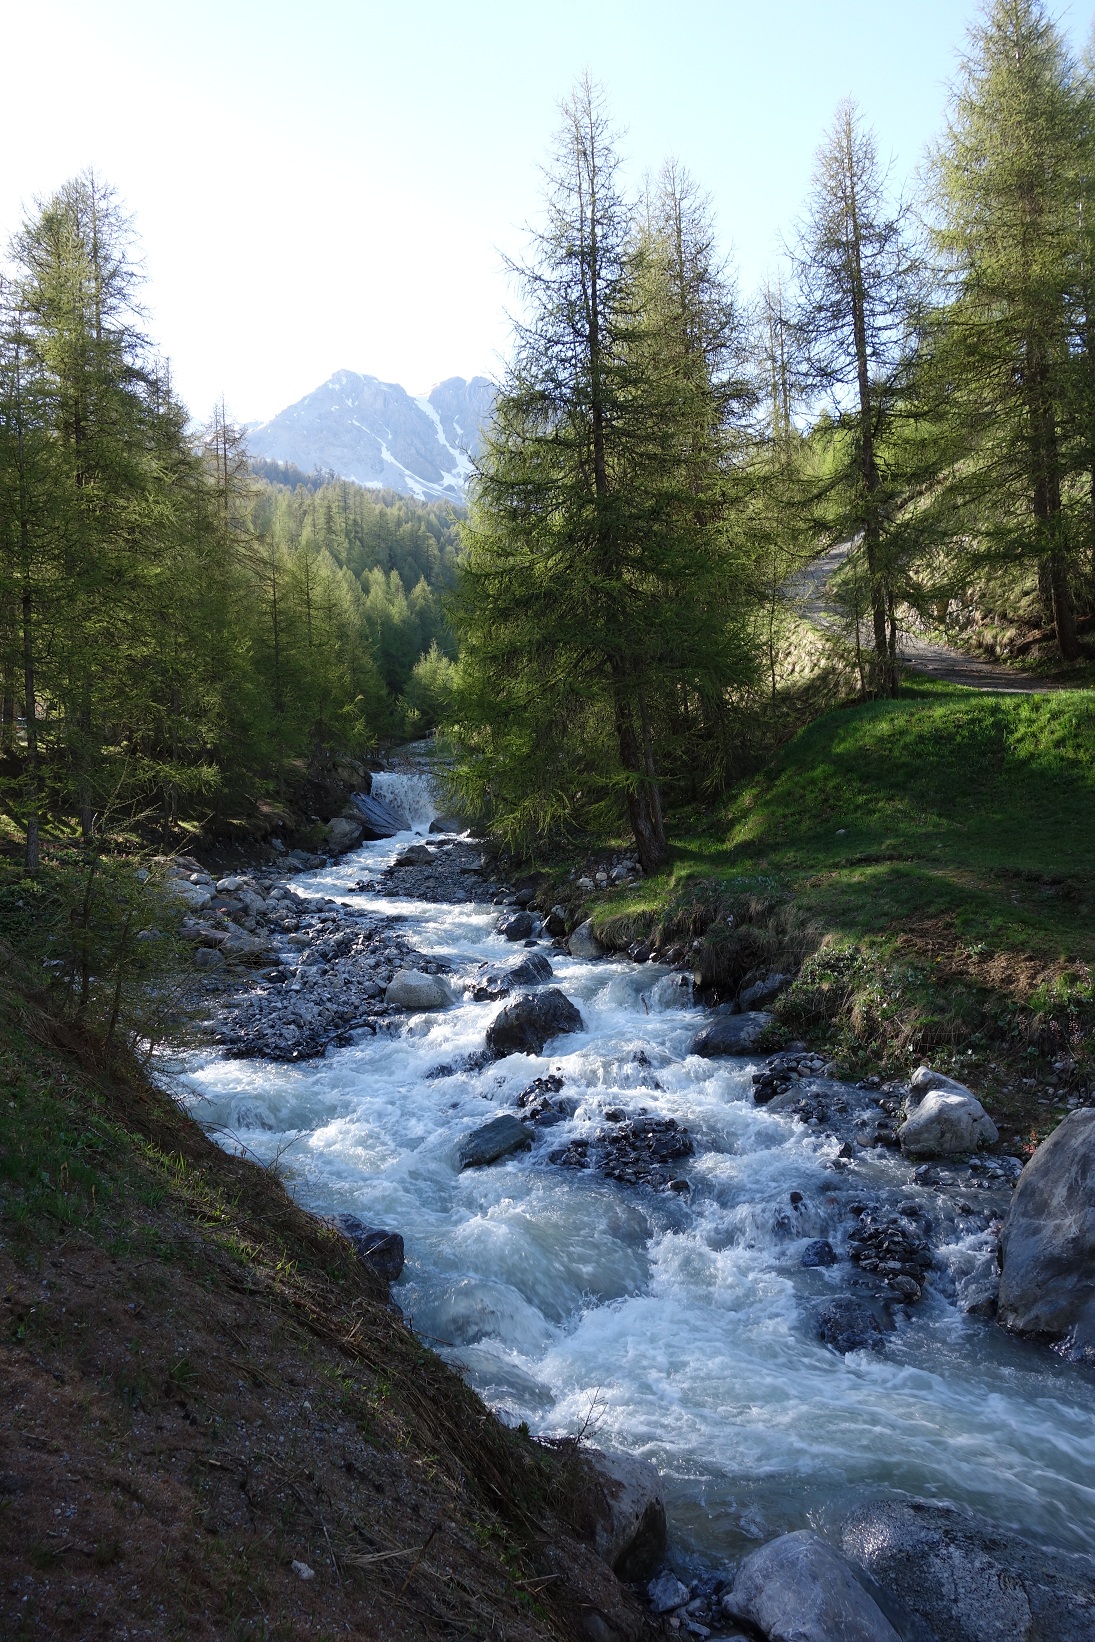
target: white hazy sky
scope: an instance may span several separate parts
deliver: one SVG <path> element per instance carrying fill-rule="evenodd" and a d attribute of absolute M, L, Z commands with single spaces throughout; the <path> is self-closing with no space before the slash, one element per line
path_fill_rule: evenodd
<path fill-rule="evenodd" d="M 266 418 L 345 366 L 424 391 L 443 376 L 495 372 L 507 339 L 502 251 L 519 252 L 538 203 L 539 169 L 557 119 L 556 104 L 585 68 L 606 87 L 635 180 L 674 153 L 712 196 L 721 232 L 748 290 L 768 269 L 806 194 L 813 152 L 841 96 L 855 96 L 902 177 L 916 165 L 935 131 L 976 0 L 462 0 L 0 0 L 0 27 L 9 66 L 0 113 L 0 236 L 7 238 L 34 200 L 89 163 L 119 190 L 135 220 L 144 252 L 151 333 L 173 362 L 176 384 L 195 416 L 203 417 L 221 392 L 240 419 Z M 1058 13 L 1077 46 L 1091 29 L 1091 0 L 1076 0 Z"/>

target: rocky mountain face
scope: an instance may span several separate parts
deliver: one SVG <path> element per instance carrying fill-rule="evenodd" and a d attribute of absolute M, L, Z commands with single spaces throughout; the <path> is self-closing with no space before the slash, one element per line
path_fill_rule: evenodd
<path fill-rule="evenodd" d="M 428 397 L 413 398 L 403 387 L 350 371 L 339 371 L 321 386 L 267 422 L 248 430 L 248 445 L 252 455 L 293 464 L 304 471 L 323 470 L 367 486 L 386 487 L 417 497 L 463 500 L 466 482 L 480 447 L 481 431 L 491 412 L 495 390 L 485 377 L 450 378 L 434 387 Z"/>

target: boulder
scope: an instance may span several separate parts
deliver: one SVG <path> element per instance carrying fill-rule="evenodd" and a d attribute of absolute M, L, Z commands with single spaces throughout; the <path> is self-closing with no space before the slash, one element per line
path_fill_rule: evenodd
<path fill-rule="evenodd" d="M 441 815 L 434 818 L 429 825 L 429 834 L 460 834 L 466 830 L 466 825 L 460 818 L 450 815 Z"/>
<path fill-rule="evenodd" d="M 979 1101 L 968 1091 L 934 1089 L 923 1096 L 897 1131 L 902 1151 L 906 1156 L 918 1158 L 952 1156 L 969 1153 L 982 1144 L 991 1145 L 998 1139 L 998 1131 Z"/>
<path fill-rule="evenodd" d="M 756 1010 L 766 1003 L 771 1001 L 791 985 L 792 977 L 779 973 L 773 973 L 754 983 L 739 994 L 738 1001 L 741 1011 L 746 1012 Z"/>
<path fill-rule="evenodd" d="M 532 935 L 534 927 L 534 919 L 530 913 L 523 909 L 503 914 L 496 924 L 496 931 L 510 941 L 524 940 Z"/>
<path fill-rule="evenodd" d="M 411 970 L 400 970 L 394 975 L 385 992 L 385 1001 L 388 1005 L 411 1011 L 430 1011 L 448 1008 L 453 1002 L 453 996 L 446 982 L 439 976 L 426 974 Z"/>
<path fill-rule="evenodd" d="M 475 1001 L 496 1001 L 509 995 L 515 988 L 541 985 L 553 976 L 553 969 L 548 959 L 541 953 L 530 951 L 521 959 L 501 965 L 483 965 L 469 984 L 470 994 Z"/>
<path fill-rule="evenodd" d="M 380 1228 L 369 1227 L 356 1216 L 349 1213 L 340 1213 L 328 1217 L 327 1223 L 351 1242 L 362 1261 L 387 1282 L 395 1282 L 401 1275 L 404 1265 L 404 1240 L 399 1233 Z"/>
<path fill-rule="evenodd" d="M 593 933 L 592 919 L 587 919 L 572 932 L 567 943 L 569 955 L 582 960 L 597 960 L 604 955 L 605 949 Z"/>
<path fill-rule="evenodd" d="M 534 1138 L 536 1131 L 510 1114 L 502 1114 L 467 1135 L 460 1144 L 459 1160 L 461 1169 L 488 1165 L 515 1151 L 527 1149 Z"/>
<path fill-rule="evenodd" d="M 909 1089 L 915 1095 L 921 1097 L 932 1091 L 939 1090 L 949 1093 L 963 1094 L 968 1096 L 972 1093 L 968 1087 L 953 1079 L 925 1065 L 919 1065 L 912 1074 L 909 1080 Z"/>
<path fill-rule="evenodd" d="M 649 1580 L 664 1560 L 666 1544 L 666 1515 L 659 1474 L 652 1464 L 634 1456 L 591 1449 L 585 1452 L 594 1473 L 595 1544 L 598 1553 L 621 1579 L 629 1582 Z"/>
<path fill-rule="evenodd" d="M 848 1297 L 838 1297 L 819 1308 L 816 1317 L 817 1336 L 841 1354 L 863 1349 L 880 1350 L 883 1344 L 880 1324 L 870 1308 L 861 1301 Z"/>
<path fill-rule="evenodd" d="M 764 1029 L 773 1021 L 771 1014 L 764 1011 L 753 1011 L 746 1013 L 717 1015 L 710 1025 L 698 1034 L 690 1046 L 690 1053 L 709 1058 L 727 1055 L 743 1055 L 755 1052 Z"/>
<path fill-rule="evenodd" d="M 221 951 L 214 947 L 205 946 L 196 948 L 194 953 L 193 962 L 198 969 L 211 970 L 224 964 L 224 957 Z"/>
<path fill-rule="evenodd" d="M 520 994 L 501 1010 L 489 1027 L 486 1036 L 487 1046 L 494 1059 L 502 1058 L 513 1053 L 540 1054 L 549 1039 L 584 1029 L 584 1022 L 578 1010 L 558 988 L 549 988 L 541 992 Z"/>
<path fill-rule="evenodd" d="M 379 800 L 362 793 L 355 793 L 352 797 L 352 803 L 361 820 L 363 835 L 366 839 L 375 840 L 392 837 L 406 830 L 404 821 Z"/>
<path fill-rule="evenodd" d="M 690 1589 L 669 1570 L 665 1570 L 647 1585 L 647 1599 L 651 1612 L 657 1615 L 671 1613 L 685 1606 L 690 1599 Z"/>
<path fill-rule="evenodd" d="M 861 1583 L 843 1556 L 811 1530 L 802 1530 L 780 1536 L 747 1556 L 739 1568 L 729 1598 L 723 1603 L 732 1615 L 757 1627 L 770 1642 L 901 1642 L 897 1632 Z"/>
<path fill-rule="evenodd" d="M 1068 1335 L 1081 1353 L 1095 1355 L 1095 1108 L 1086 1108 L 1070 1113 L 1036 1151 L 1021 1174 L 1004 1223 L 1000 1241 L 1001 1271 L 998 1304 L 998 1318 L 1009 1329 L 1058 1337 Z"/>
<path fill-rule="evenodd" d="M 554 905 L 544 921 L 544 927 L 547 934 L 554 938 L 559 938 L 565 936 L 568 922 L 566 909 L 559 905 Z"/>
<path fill-rule="evenodd" d="M 327 845 L 330 852 L 335 855 L 344 854 L 358 847 L 364 837 L 364 828 L 360 821 L 338 816 L 328 823 L 326 830 Z"/>
<path fill-rule="evenodd" d="M 895 1596 L 944 1642 L 1090 1642 L 1095 1635 L 1095 1559 L 1044 1548 L 963 1508 L 915 1498 L 874 1503 L 855 1512 L 841 1526 L 843 1551 L 866 1570 L 886 1594 Z"/>
<path fill-rule="evenodd" d="M 393 869 L 402 869 L 419 866 L 432 865 L 434 858 L 434 852 L 424 845 L 411 845 L 392 864 Z"/>

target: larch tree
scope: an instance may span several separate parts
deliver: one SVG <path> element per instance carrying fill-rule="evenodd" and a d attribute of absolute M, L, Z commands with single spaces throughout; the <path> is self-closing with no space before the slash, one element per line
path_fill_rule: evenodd
<path fill-rule="evenodd" d="M 1074 602 L 1079 536 L 1069 523 L 1070 415 L 1076 404 L 1076 331 L 1088 325 L 1081 275 L 1086 115 L 1073 64 L 1058 30 L 1038 0 L 994 0 L 974 27 L 951 104 L 946 132 L 934 158 L 935 236 L 950 284 L 944 347 L 951 388 L 949 413 L 961 423 L 969 447 L 956 482 L 963 499 L 967 527 L 978 532 L 998 558 L 1033 564 L 1063 659 L 1079 656 Z"/>

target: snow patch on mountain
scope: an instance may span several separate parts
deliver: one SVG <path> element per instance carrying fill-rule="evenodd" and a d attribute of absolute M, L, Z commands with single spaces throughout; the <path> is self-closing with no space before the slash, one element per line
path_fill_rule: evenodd
<path fill-rule="evenodd" d="M 426 397 L 411 397 L 402 386 L 350 371 L 338 371 L 327 382 L 268 421 L 248 430 L 248 445 L 252 455 L 295 465 L 305 471 L 323 470 L 370 487 L 386 487 L 423 499 L 447 498 L 461 502 L 481 446 L 481 431 L 490 417 L 495 389 L 485 377 L 450 378 L 436 385 Z"/>

